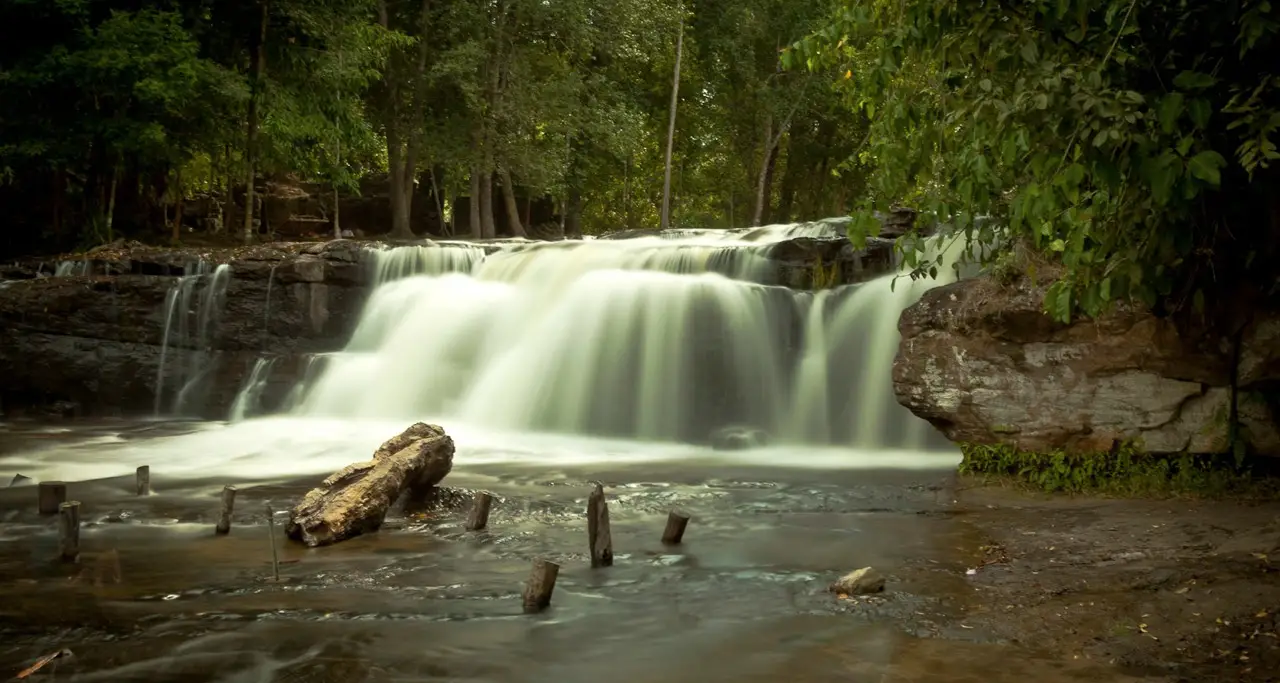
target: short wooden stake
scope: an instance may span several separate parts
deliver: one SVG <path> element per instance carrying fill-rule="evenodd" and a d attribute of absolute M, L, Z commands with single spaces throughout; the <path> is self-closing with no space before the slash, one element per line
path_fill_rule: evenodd
<path fill-rule="evenodd" d="M 472 532 L 486 528 L 492 502 L 492 497 L 489 493 L 483 492 L 479 492 L 474 495 L 473 503 L 465 529 Z"/>
<path fill-rule="evenodd" d="M 670 511 L 665 528 L 661 540 L 663 544 L 670 545 L 676 545 L 681 543 L 683 535 L 690 518 L 686 515 L 674 511 Z"/>
<path fill-rule="evenodd" d="M 613 556 L 608 508 L 602 484 L 597 483 L 589 497 L 587 509 L 589 542 L 591 561 L 592 568 L 612 566 Z"/>
<path fill-rule="evenodd" d="M 523 594 L 523 611 L 527 614 L 540 612 L 550 605 L 552 595 L 558 575 L 559 565 L 542 559 L 535 559 L 529 579 L 525 586 Z"/>
<path fill-rule="evenodd" d="M 60 554 L 62 561 L 73 562 L 77 561 L 79 553 L 80 505 L 79 501 L 63 502 L 59 506 Z"/>
<path fill-rule="evenodd" d="M 38 507 L 39 513 L 45 515 L 58 514 L 62 503 L 66 502 L 67 490 L 66 483 L 59 481 L 46 481 L 38 483 Z"/>
<path fill-rule="evenodd" d="M 279 561 L 274 528 L 274 514 L 269 502 L 265 507 L 267 518 L 272 555 L 273 577 L 275 581 L 279 582 Z"/>
<path fill-rule="evenodd" d="M 136 471 L 136 492 L 138 496 L 147 496 L 151 494 L 150 477 L 150 470 L 149 466 L 139 466 Z"/>
<path fill-rule="evenodd" d="M 230 485 L 224 487 L 221 498 L 221 507 L 219 520 L 216 526 L 215 532 L 219 535 L 224 535 L 229 533 L 231 526 L 231 522 L 237 487 Z"/>

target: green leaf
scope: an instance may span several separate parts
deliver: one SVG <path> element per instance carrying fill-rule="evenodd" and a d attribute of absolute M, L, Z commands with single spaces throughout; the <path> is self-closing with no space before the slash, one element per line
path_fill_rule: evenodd
<path fill-rule="evenodd" d="M 1167 134 L 1172 133 L 1176 126 L 1177 120 L 1182 114 L 1184 107 L 1184 98 L 1181 93 L 1173 92 L 1161 98 L 1157 108 L 1157 118 L 1162 131 Z"/>
<path fill-rule="evenodd" d="M 1215 187 L 1219 186 L 1221 181 L 1220 169 L 1226 166 L 1226 160 L 1218 153 L 1212 150 L 1206 150 L 1195 155 L 1188 163 L 1188 169 L 1191 175 Z"/>
<path fill-rule="evenodd" d="M 1212 86 L 1216 83 L 1216 79 L 1211 75 L 1193 71 L 1183 71 L 1174 78 L 1174 84 L 1177 88 L 1185 90 L 1200 90 L 1208 88 Z"/>
<path fill-rule="evenodd" d="M 1100 286 L 1100 293 L 1101 297 L 1104 302 L 1110 302 L 1112 293 L 1111 290 L 1112 284 L 1112 280 L 1109 276 L 1102 279 Z"/>

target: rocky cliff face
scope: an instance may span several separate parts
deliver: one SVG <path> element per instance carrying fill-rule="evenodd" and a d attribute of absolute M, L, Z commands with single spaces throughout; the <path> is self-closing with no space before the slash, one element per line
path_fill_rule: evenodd
<path fill-rule="evenodd" d="M 1255 453 L 1280 456 L 1276 399 L 1280 385 L 1280 316 L 1260 318 L 1245 332 L 1238 365 L 1233 363 L 1233 346 L 1226 341 L 1196 344 L 1181 336 L 1172 323 L 1124 306 L 1097 320 L 1060 325 L 1041 312 L 1043 290 L 1029 287 L 1016 291 L 1002 290 L 986 278 L 974 278 L 930 291 L 900 318 L 901 345 L 892 371 L 898 401 L 942 430 L 952 441 L 1011 445 L 1026 450 L 1107 450 L 1115 440 L 1138 439 L 1150 453 L 1221 452 L 1228 450 L 1234 388 L 1241 431 Z"/>
<path fill-rule="evenodd" d="M 245 374 L 262 353 L 286 359 L 281 367 L 297 366 L 301 355 L 340 348 L 353 327 L 367 291 L 360 270 L 358 244 L 338 240 L 330 243 L 290 244 L 218 251 L 136 249 L 98 252 L 85 269 L 98 274 L 46 277 L 4 282 L 0 294 L 0 404 L 9 414 L 29 407 L 62 404 L 64 410 L 88 414 L 153 411 L 158 391 L 164 411 L 179 402 L 178 392 L 189 386 L 183 412 L 223 418 Z M 221 262 L 228 267 L 216 276 L 210 264 Z"/>

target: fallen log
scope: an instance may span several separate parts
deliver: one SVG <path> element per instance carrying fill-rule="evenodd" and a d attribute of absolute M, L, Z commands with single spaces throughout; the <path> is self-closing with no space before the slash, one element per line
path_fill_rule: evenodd
<path fill-rule="evenodd" d="M 451 471 L 454 448 L 453 440 L 439 426 L 417 423 L 383 444 L 368 461 L 352 464 L 333 474 L 308 493 L 292 511 L 287 533 L 290 538 L 312 547 L 327 545 L 379 529 L 390 507 L 407 491 L 413 498 L 424 495 Z"/>

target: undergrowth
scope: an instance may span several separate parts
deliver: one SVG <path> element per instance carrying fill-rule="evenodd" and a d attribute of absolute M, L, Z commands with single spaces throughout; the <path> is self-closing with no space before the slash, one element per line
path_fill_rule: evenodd
<path fill-rule="evenodd" d="M 1061 450 L 1042 452 L 1023 451 L 1008 445 L 962 444 L 961 473 L 1015 482 L 1042 491 L 1054 493 L 1084 493 L 1127 496 L 1174 496 L 1183 495 L 1208 497 L 1237 496 L 1280 498 L 1280 466 L 1269 459 L 1247 458 L 1240 460 L 1231 455 L 1201 455 L 1183 454 L 1164 456 L 1147 454 L 1132 444 L 1122 444 L 1109 451 L 1093 453 L 1072 452 Z"/>

